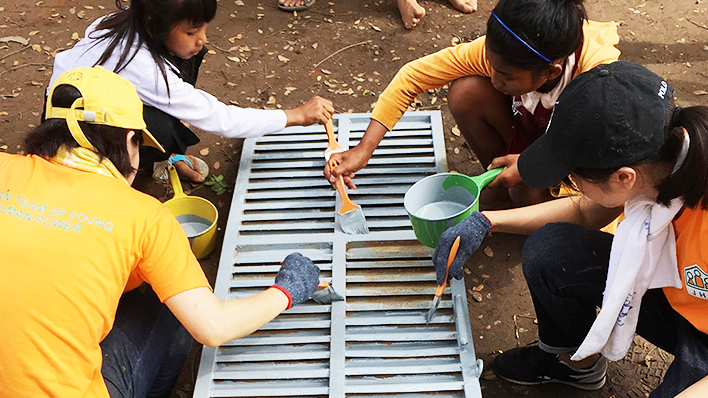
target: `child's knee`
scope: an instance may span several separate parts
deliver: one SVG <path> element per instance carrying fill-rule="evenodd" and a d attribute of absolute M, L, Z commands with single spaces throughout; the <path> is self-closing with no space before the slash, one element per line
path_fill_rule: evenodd
<path fill-rule="evenodd" d="M 447 99 L 449 108 L 453 114 L 461 112 L 469 112 L 478 103 L 486 98 L 490 89 L 496 91 L 491 83 L 491 78 L 480 76 L 466 76 L 452 82 L 448 91 Z"/>

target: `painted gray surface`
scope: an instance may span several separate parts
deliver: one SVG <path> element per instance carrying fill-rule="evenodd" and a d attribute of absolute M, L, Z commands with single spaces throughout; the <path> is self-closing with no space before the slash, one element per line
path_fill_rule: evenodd
<path fill-rule="evenodd" d="M 245 298 L 270 287 L 281 260 L 295 250 L 310 258 L 322 269 L 321 278 L 330 282 L 347 300 L 322 306 L 310 301 L 289 310 L 253 334 L 217 348 L 204 347 L 194 397 L 468 397 L 481 397 L 478 379 L 482 363 L 475 358 L 464 283 L 456 280 L 446 292 L 430 325 L 424 320 L 436 287 L 430 256 L 433 251 L 416 241 L 403 205 L 403 196 L 409 186 L 425 176 L 447 170 L 440 112 L 408 112 L 385 138 L 365 169 L 357 173 L 358 189 L 348 191 L 353 201 L 363 208 L 371 232 L 366 235 L 347 235 L 342 232 L 334 215 L 341 202 L 322 175 L 324 160 L 322 153 L 327 141 L 323 126 L 289 128 L 277 134 L 245 141 L 214 290 L 219 299 Z M 357 144 L 369 122 L 368 114 L 336 114 L 335 123 L 339 143 L 346 148 Z"/>

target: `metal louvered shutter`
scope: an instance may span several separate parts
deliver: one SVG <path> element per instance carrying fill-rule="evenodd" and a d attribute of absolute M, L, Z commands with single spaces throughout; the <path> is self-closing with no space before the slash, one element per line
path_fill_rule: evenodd
<path fill-rule="evenodd" d="M 440 112 L 407 112 L 393 131 L 388 133 L 365 168 L 357 173 L 357 189 L 348 191 L 352 199 L 363 208 L 371 232 L 366 235 L 345 235 L 334 217 L 341 202 L 322 174 L 327 139 L 322 126 L 288 128 L 279 133 L 245 141 L 214 290 L 219 299 L 248 298 L 271 285 L 283 258 L 295 250 L 312 259 L 321 269 L 321 279 L 329 281 L 337 292 L 346 296 L 346 301 L 321 306 L 309 300 L 285 312 L 253 334 L 215 348 L 204 347 L 194 397 L 482 397 L 478 379 L 483 366 L 474 354 L 464 282 L 456 280 L 443 296 L 439 309 L 429 325 L 424 320 L 437 284 L 430 261 L 432 250 L 417 242 L 402 204 L 407 187 L 425 176 L 446 170 L 445 150 Z M 368 114 L 336 114 L 337 138 L 343 147 L 356 146 L 369 122 Z"/>

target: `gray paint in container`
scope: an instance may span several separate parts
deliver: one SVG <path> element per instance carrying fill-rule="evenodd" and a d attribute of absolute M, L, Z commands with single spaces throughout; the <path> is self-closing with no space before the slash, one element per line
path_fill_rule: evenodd
<path fill-rule="evenodd" d="M 202 234 L 211 226 L 212 222 L 204 218 L 191 214 L 185 214 L 176 217 L 186 234 L 189 239 L 193 238 L 198 236 Z"/>
<path fill-rule="evenodd" d="M 445 219 L 461 212 L 467 208 L 467 206 L 458 202 L 442 200 L 444 201 L 441 201 L 430 203 L 423 206 L 415 213 L 416 216 L 424 219 L 432 220 Z"/>

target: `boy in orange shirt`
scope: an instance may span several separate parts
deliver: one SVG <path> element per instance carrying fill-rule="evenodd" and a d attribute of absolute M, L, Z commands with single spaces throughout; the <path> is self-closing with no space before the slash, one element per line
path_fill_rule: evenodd
<path fill-rule="evenodd" d="M 325 166 L 325 175 L 330 181 L 342 174 L 351 188 L 351 175 L 364 167 L 386 132 L 391 130 L 417 95 L 452 82 L 447 96 L 450 110 L 463 136 L 484 167 L 507 167 L 484 191 L 480 199 L 482 206 L 513 207 L 549 200 L 551 196 L 548 190 L 533 190 L 521 182 L 516 165 L 517 155 L 544 133 L 556 100 L 564 88 L 573 78 L 597 65 L 616 61 L 621 53 L 614 46 L 620 41 L 615 24 L 588 21 L 582 0 L 499 0 L 487 23 L 487 34 L 473 41 L 445 49 L 406 64 L 396 75 L 379 98 L 371 115 L 371 121 L 361 141 L 347 152 L 332 155 L 340 164 L 334 171 Z"/>

